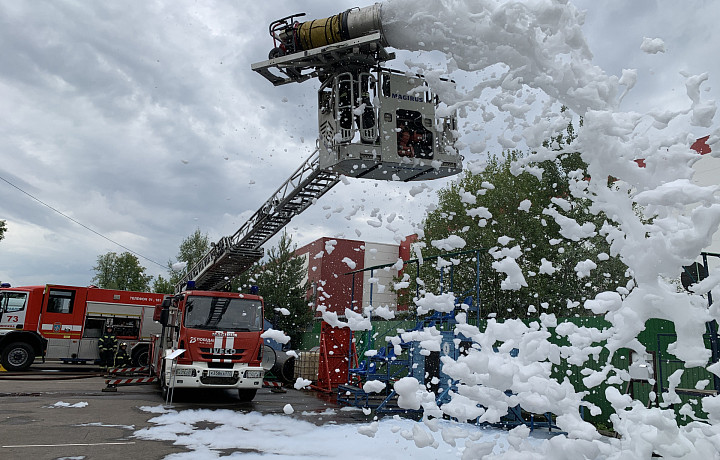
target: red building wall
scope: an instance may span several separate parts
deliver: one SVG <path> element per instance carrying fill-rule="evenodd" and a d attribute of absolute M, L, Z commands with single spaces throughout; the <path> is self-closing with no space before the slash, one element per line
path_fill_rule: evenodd
<path fill-rule="evenodd" d="M 411 253 L 411 244 L 418 240 L 418 234 L 413 234 L 408 236 L 400 243 L 399 250 L 399 257 L 406 261 L 410 259 Z"/>
<path fill-rule="evenodd" d="M 324 237 L 298 249 L 294 252 L 299 256 L 307 254 L 308 262 L 308 282 L 310 286 L 308 297 L 316 293 L 315 307 L 324 305 L 328 312 L 335 312 L 339 315 L 345 315 L 345 308 L 350 308 L 353 295 L 353 276 L 346 273 L 363 269 L 365 256 L 364 247 L 365 243 L 361 241 Z M 354 278 L 355 300 L 360 301 L 362 297 L 362 275 L 358 274 Z M 346 264 L 345 259 L 351 261 Z M 315 316 L 321 316 L 317 312 Z"/>
<path fill-rule="evenodd" d="M 334 312 L 341 316 L 345 315 L 345 309 L 350 307 L 353 299 L 358 312 L 363 299 L 363 281 L 364 275 L 360 272 L 353 275 L 347 273 L 363 270 L 368 259 L 368 267 L 374 266 L 373 257 L 366 257 L 365 242 L 361 241 L 338 238 L 323 237 L 297 249 L 294 254 L 307 257 L 308 269 L 308 281 L 309 287 L 306 298 L 311 299 L 315 293 L 316 297 L 314 309 L 324 304 L 328 312 Z M 398 256 L 404 260 L 409 260 L 411 256 L 411 244 L 419 238 L 414 234 L 406 237 L 400 244 L 398 250 Z M 396 305 L 399 311 L 406 310 L 407 305 Z M 322 316 L 316 312 L 316 317 Z"/>

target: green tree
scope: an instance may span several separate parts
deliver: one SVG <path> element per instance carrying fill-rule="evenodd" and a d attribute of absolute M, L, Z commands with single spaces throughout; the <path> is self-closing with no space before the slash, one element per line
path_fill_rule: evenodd
<path fill-rule="evenodd" d="M 114 252 L 109 252 L 98 257 L 97 264 L 93 269 L 95 274 L 92 281 L 101 288 L 136 291 L 148 291 L 152 276 L 146 275 L 144 267 L 140 265 L 139 260 L 136 256 L 128 252 L 118 255 Z"/>
<path fill-rule="evenodd" d="M 196 264 L 209 249 L 210 247 L 209 239 L 207 235 L 201 233 L 200 229 L 196 229 L 195 232 L 183 240 L 180 246 L 177 258 L 178 261 L 187 263 L 187 267 L 190 268 Z"/>
<path fill-rule="evenodd" d="M 193 233 L 182 241 L 179 250 L 177 257 L 177 261 L 185 264 L 185 269 L 173 269 L 173 263 L 168 263 L 171 276 L 170 280 L 173 285 L 179 282 L 185 270 L 190 269 L 195 265 L 210 248 L 210 243 L 207 234 L 202 234 L 200 229 L 196 229 Z"/>
<path fill-rule="evenodd" d="M 171 294 L 175 294 L 175 286 L 170 279 L 165 279 L 162 275 L 158 275 L 158 277 L 154 280 L 152 289 L 154 293 Z"/>
<path fill-rule="evenodd" d="M 193 267 L 207 252 L 211 246 L 207 234 L 203 234 L 200 229 L 196 229 L 192 234 L 187 237 L 181 242 L 178 253 L 176 257 L 176 262 L 168 261 L 168 277 L 167 279 L 162 276 L 158 276 L 153 285 L 153 292 L 171 294 L 175 292 L 175 287 L 182 277 L 185 271 Z M 178 266 L 178 263 L 183 263 L 185 268 L 173 268 Z"/>
<path fill-rule="evenodd" d="M 439 290 L 439 271 L 444 270 L 446 280 L 452 266 L 453 290 L 459 297 L 475 294 L 475 282 L 479 279 L 482 315 L 493 313 L 498 317 L 519 317 L 546 312 L 564 316 L 590 313 L 575 306 L 603 291 L 626 285 L 626 267 L 617 257 L 609 257 L 610 249 L 600 231 L 608 217 L 590 212 L 590 200 L 572 193 L 572 184 L 582 184 L 587 169 L 578 152 L 559 152 L 557 158 L 529 165 L 535 173 L 513 171 L 513 164 L 522 157 L 522 152 L 510 151 L 491 158 L 482 172 L 466 172 L 460 180 L 438 191 L 438 207 L 428 214 L 424 222 L 423 257 L 440 256 L 447 250 L 433 246 L 433 241 L 446 239 L 452 235 L 460 236 L 466 243 L 463 250 L 480 250 L 479 274 L 476 268 L 474 252 L 441 259 L 443 268 L 436 263 L 424 263 L 419 275 L 425 284 L 425 290 L 432 292 Z M 504 259 L 498 251 L 516 248 L 512 256 L 522 271 L 527 286 L 516 290 L 503 288 L 503 282 L 508 276 L 492 267 L 492 263 Z M 563 237 L 554 213 L 573 219 L 579 224 L 595 230 L 595 236 L 577 241 Z M 555 138 L 546 145 L 560 151 L 575 136 L 571 123 L 566 133 Z M 598 267 L 579 276 L 576 267 L 587 260 Z M 405 292 L 405 302 L 415 293 L 416 284 Z M 416 274 L 410 273 L 412 282 Z"/>
<path fill-rule="evenodd" d="M 283 232 L 280 236 L 277 246 L 270 249 L 263 260 L 253 266 L 244 274 L 236 279 L 233 286 L 246 290 L 252 285 L 257 285 L 265 304 L 265 317 L 273 323 L 273 328 L 284 331 L 291 339 L 291 343 L 298 344 L 302 334 L 312 322 L 313 315 L 306 298 L 307 287 L 303 281 L 306 275 L 303 260 L 294 254 L 296 248 L 287 232 Z"/>
<path fill-rule="evenodd" d="M 0 220 L 0 240 L 4 239 L 5 233 L 7 230 L 6 220 Z"/>

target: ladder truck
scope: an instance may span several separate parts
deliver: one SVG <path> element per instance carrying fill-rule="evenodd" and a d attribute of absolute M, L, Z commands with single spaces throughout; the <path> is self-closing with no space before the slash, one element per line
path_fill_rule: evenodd
<path fill-rule="evenodd" d="M 262 384 L 262 298 L 253 295 L 225 292 L 231 280 L 263 257 L 263 244 L 339 182 L 342 176 L 380 180 L 418 181 L 451 176 L 462 171 L 462 158 L 455 148 L 456 115 L 449 111 L 437 111 L 440 102 L 421 75 L 410 75 L 382 67 L 383 63 L 394 58 L 394 54 L 387 51 L 382 29 L 381 4 L 349 10 L 326 19 L 303 22 L 296 21 L 302 14 L 291 15 L 270 24 L 269 31 L 274 43 L 269 59 L 252 65 L 252 69 L 276 86 L 318 78 L 318 139 L 315 151 L 232 236 L 222 237 L 193 267 L 188 267 L 175 288 L 176 295 L 167 299 L 156 309 L 155 317 L 163 326 L 162 332 L 153 340 L 151 367 L 166 394 L 170 388 L 236 388 L 242 400 L 251 401 Z"/>
<path fill-rule="evenodd" d="M 264 375 L 262 364 L 263 340 L 260 336 L 263 331 L 263 299 L 256 295 L 190 289 L 168 298 L 154 308 L 154 319 L 162 325 L 161 333 L 152 338 L 152 366 L 165 398 L 170 388 L 217 389 L 236 389 L 241 401 L 251 401 L 262 384 Z"/>
<path fill-rule="evenodd" d="M 454 146 L 457 123 L 455 112 L 437 110 L 441 102 L 421 75 L 410 75 L 381 66 L 396 56 L 388 50 L 382 27 L 382 5 L 376 4 L 363 8 L 354 8 L 325 19 L 299 22 L 304 13 L 287 16 L 270 24 L 269 29 L 274 45 L 267 60 L 251 65 L 252 69 L 276 86 L 318 78 L 320 85 L 318 92 L 318 137 L 316 150 L 233 235 L 222 237 L 193 267 L 188 267 L 175 288 L 179 293 L 191 282 L 197 289 L 212 290 L 223 289 L 231 280 L 263 257 L 262 245 L 339 182 L 341 176 L 381 180 L 417 181 L 441 178 L 457 174 L 462 170 L 462 157 Z"/>

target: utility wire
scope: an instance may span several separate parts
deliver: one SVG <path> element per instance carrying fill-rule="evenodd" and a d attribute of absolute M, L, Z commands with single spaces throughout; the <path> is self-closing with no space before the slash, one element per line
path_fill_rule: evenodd
<path fill-rule="evenodd" d="M 159 263 L 152 259 L 134 251 L 131 249 L 115 241 L 91 228 L 71 217 L 67 215 L 50 205 L 37 198 L 1 176 L 0 179 L 14 188 L 57 213 L 75 223 L 97 235 L 137 256 L 166 269 L 167 266 Z"/>

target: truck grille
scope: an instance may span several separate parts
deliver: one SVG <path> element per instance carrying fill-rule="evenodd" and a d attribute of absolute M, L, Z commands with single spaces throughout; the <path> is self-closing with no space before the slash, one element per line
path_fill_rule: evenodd
<path fill-rule="evenodd" d="M 200 355 L 201 359 L 206 360 L 225 360 L 242 361 L 244 355 L 240 354 L 226 355 L 213 354 L 207 353 L 201 353 Z"/>
<path fill-rule="evenodd" d="M 202 377 L 201 375 L 200 379 L 201 383 L 211 385 L 235 385 L 238 381 L 240 377 Z"/>
<path fill-rule="evenodd" d="M 233 354 L 214 354 L 212 348 L 199 348 L 201 359 L 206 360 L 225 360 L 242 361 L 248 350 L 244 349 L 235 349 Z"/>

